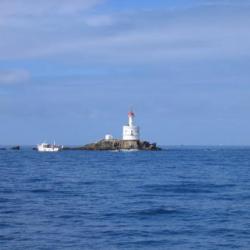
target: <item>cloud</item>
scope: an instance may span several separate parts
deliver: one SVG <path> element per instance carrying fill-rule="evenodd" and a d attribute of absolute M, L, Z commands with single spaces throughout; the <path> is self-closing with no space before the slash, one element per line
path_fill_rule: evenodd
<path fill-rule="evenodd" d="M 33 16 L 63 14 L 72 14 L 80 12 L 88 9 L 93 7 L 97 4 L 103 0 L 69 0 L 71 1 L 65 0 L 24 0 L 26 1 L 20 0 L 0 0 L 0 16 L 4 17 L 13 16 Z"/>
<path fill-rule="evenodd" d="M 210 141 L 210 135 L 223 139 L 221 132 L 226 126 L 231 126 L 231 130 L 224 138 L 233 134 L 244 141 L 248 126 L 249 95 L 250 19 L 250 8 L 242 2 L 232 5 L 217 1 L 199 1 L 193 6 L 159 7 L 148 4 L 149 8 L 139 8 L 137 3 L 135 9 L 133 0 L 126 2 L 126 10 L 120 9 L 113 12 L 111 8 L 94 8 L 102 1 L 16 0 L 2 1 L 0 3 L 0 93 L 0 113 L 6 122 L 2 124 L 1 131 L 6 140 L 31 140 L 30 131 L 36 131 L 37 136 L 47 132 L 42 121 L 47 120 L 53 136 L 58 132 L 58 124 L 63 124 L 60 136 L 66 138 L 65 127 L 71 127 L 73 131 L 80 130 L 74 137 L 80 140 L 83 131 L 90 127 L 94 130 L 88 135 L 91 140 L 98 131 L 114 130 L 119 132 L 120 127 L 116 128 L 117 124 L 123 124 L 123 117 L 119 122 L 121 109 L 125 111 L 131 104 L 141 112 L 141 124 L 145 124 L 143 134 L 146 135 L 147 125 L 149 133 L 155 133 L 155 139 L 170 141 L 168 136 L 173 134 L 172 143 L 192 143 L 198 138 L 197 131 L 202 131 L 208 138 L 202 138 L 202 143 Z M 165 137 L 151 129 L 150 113 L 155 114 L 156 122 L 160 126 L 158 131 L 166 131 Z M 107 128 L 100 127 L 97 121 L 92 122 L 95 113 L 102 120 Z M 225 120 L 221 127 L 211 121 L 217 121 L 216 118 Z M 27 88 L 17 85 L 25 82 L 33 83 Z M 115 122 L 104 118 L 108 115 L 117 117 Z M 235 127 L 234 121 L 247 125 Z M 240 137 L 235 131 L 244 131 Z M 115 111 L 106 113 L 113 106 Z M 16 83 L 14 87 L 3 86 Z M 74 135 L 68 136 L 70 143 Z M 32 143 L 37 140 L 34 134 Z M 20 134 L 20 126 L 24 132 Z M 50 126 L 53 121 L 56 126 Z M 209 122 L 203 124 L 201 120 Z M 182 130 L 184 123 L 186 130 Z M 188 133 L 190 138 L 185 139 Z M 11 70 L 19 68 L 23 70 Z M 11 130 L 9 123 L 13 125 Z"/>
<path fill-rule="evenodd" d="M 23 83 L 27 82 L 30 78 L 30 73 L 26 70 L 13 70 L 11 71 L 0 71 L 0 84 L 10 84 Z"/>
<path fill-rule="evenodd" d="M 60 16 L 50 16 L 45 19 L 32 16 L 20 17 L 13 17 L 11 24 L 3 25 L 0 31 L 1 36 L 6 38 L 0 41 L 0 53 L 2 59 L 23 59 L 40 58 L 44 59 L 59 58 L 63 61 L 68 61 L 86 63 L 100 63 L 121 64 L 138 63 L 147 64 L 169 62 L 176 60 L 186 61 L 203 60 L 233 59 L 245 56 L 250 56 L 249 46 L 250 42 L 249 28 L 250 18 L 250 8 L 239 4 L 237 8 L 218 3 L 218 7 L 204 6 L 182 9 L 159 9 L 148 11 L 134 11 L 119 13 L 92 13 L 87 11 L 82 15 L 66 19 Z M 48 14 L 53 7 L 51 3 L 58 4 L 57 9 L 58 13 L 63 13 L 62 9 L 68 9 L 70 13 L 92 7 L 101 1 L 38 1 L 38 5 L 31 4 L 17 10 L 21 13 L 36 13 L 36 8 L 40 11 Z M 15 13 L 15 8 L 5 0 L 10 13 Z M 211 3 L 216 1 L 202 1 L 202 3 Z M 14 4 L 22 1 L 14 0 Z"/>
<path fill-rule="evenodd" d="M 91 16 L 87 17 L 85 22 L 90 26 L 96 27 L 109 26 L 114 24 L 114 18 L 113 20 L 112 16 L 108 15 L 94 15 L 96 16 Z"/>

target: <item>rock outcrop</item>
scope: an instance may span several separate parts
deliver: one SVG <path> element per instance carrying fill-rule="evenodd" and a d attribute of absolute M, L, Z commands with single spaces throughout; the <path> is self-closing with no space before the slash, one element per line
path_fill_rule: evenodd
<path fill-rule="evenodd" d="M 107 140 L 103 139 L 95 143 L 88 144 L 84 146 L 80 147 L 68 148 L 64 148 L 64 150 L 150 150 L 152 151 L 161 150 L 160 148 L 156 146 L 156 143 L 150 143 L 146 141 L 132 140 L 123 140 L 113 139 Z"/>

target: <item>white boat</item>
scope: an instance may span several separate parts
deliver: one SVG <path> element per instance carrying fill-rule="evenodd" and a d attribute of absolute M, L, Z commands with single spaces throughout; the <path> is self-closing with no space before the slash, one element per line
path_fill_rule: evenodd
<path fill-rule="evenodd" d="M 109 151 L 116 152 L 137 152 L 141 150 L 137 149 L 119 149 L 117 150 L 111 150 Z"/>
<path fill-rule="evenodd" d="M 37 146 L 37 150 L 40 152 L 57 152 L 61 150 L 62 150 L 63 146 L 56 145 L 54 142 L 54 144 L 50 144 L 43 142 L 45 143 L 38 144 Z"/>

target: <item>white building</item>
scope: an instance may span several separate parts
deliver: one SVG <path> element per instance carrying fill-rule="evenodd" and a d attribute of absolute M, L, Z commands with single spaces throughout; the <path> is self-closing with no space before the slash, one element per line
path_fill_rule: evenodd
<path fill-rule="evenodd" d="M 113 136 L 109 134 L 106 134 L 105 136 L 105 140 L 113 140 Z"/>
<path fill-rule="evenodd" d="M 140 131 L 139 127 L 134 124 L 134 119 L 135 115 L 132 111 L 128 113 L 128 125 L 123 126 L 123 140 L 139 140 L 140 138 Z"/>

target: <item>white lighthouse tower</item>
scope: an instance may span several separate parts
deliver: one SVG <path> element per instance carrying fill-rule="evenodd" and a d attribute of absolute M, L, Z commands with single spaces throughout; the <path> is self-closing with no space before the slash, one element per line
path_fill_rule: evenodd
<path fill-rule="evenodd" d="M 128 114 L 128 125 L 123 126 L 123 140 L 139 140 L 140 138 L 140 131 L 139 127 L 134 124 L 134 119 L 135 115 L 134 112 L 130 111 Z"/>

